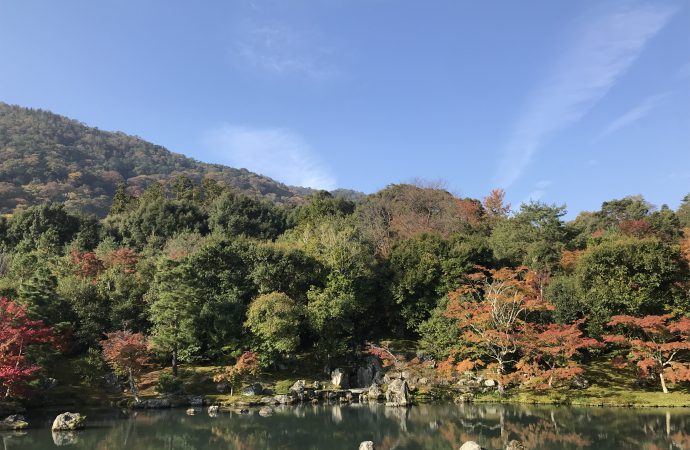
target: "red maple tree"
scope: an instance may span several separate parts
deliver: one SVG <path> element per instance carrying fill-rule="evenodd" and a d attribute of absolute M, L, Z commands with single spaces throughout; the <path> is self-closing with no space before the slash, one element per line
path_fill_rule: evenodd
<path fill-rule="evenodd" d="M 137 401 L 138 397 L 137 381 L 143 370 L 148 364 L 149 359 L 148 352 L 148 344 L 146 336 L 141 333 L 133 333 L 130 331 L 117 331 L 106 334 L 106 339 L 100 342 L 103 349 L 103 356 L 105 360 L 113 369 L 116 373 L 120 374 L 127 375 L 131 391 Z"/>
<path fill-rule="evenodd" d="M 243 379 L 249 376 L 257 376 L 260 370 L 260 362 L 258 353 L 249 351 L 243 353 L 238 359 L 235 364 L 231 366 L 227 366 L 223 372 L 214 376 L 214 381 L 219 382 L 225 382 L 229 384 L 231 388 L 231 397 L 233 394 L 235 386 L 242 382 Z"/>
<path fill-rule="evenodd" d="M 468 276 L 468 280 L 456 291 L 449 293 L 450 301 L 446 311 L 447 316 L 456 319 L 464 339 L 473 348 L 461 350 L 458 354 L 471 353 L 478 364 L 484 357 L 492 361 L 488 368 L 495 368 L 498 376 L 499 390 L 503 390 L 502 376 L 506 375 L 506 366 L 517 361 L 517 356 L 523 344 L 523 331 L 528 326 L 527 319 L 530 312 L 552 310 L 553 306 L 546 302 L 535 287 L 535 273 L 524 266 L 516 269 L 504 268 L 496 270 L 482 268 L 477 272 Z"/>
<path fill-rule="evenodd" d="M 629 349 L 628 361 L 637 365 L 639 377 L 650 378 L 658 376 L 663 393 L 668 393 L 666 379 L 672 382 L 690 381 L 690 364 L 674 360 L 679 352 L 690 350 L 690 318 L 684 317 L 674 320 L 671 314 L 663 315 L 650 315 L 640 318 L 627 315 L 614 315 L 608 325 L 621 330 L 625 333 L 605 336 L 605 342 L 611 343 Z"/>
<path fill-rule="evenodd" d="M 520 371 L 529 377 L 528 383 L 546 381 L 538 386 L 551 388 L 554 381 L 570 380 L 584 371 L 574 359 L 582 349 L 597 347 L 601 345 L 597 340 L 585 337 L 579 327 L 584 322 L 580 320 L 571 324 L 532 325 L 525 328 L 522 338 L 522 346 L 523 356 L 517 366 Z"/>
<path fill-rule="evenodd" d="M 28 352 L 34 347 L 46 344 L 55 344 L 55 338 L 52 329 L 39 320 L 31 320 L 27 315 L 25 308 L 4 297 L 0 301 L 0 385 L 5 392 L 6 398 L 20 393 L 26 381 L 42 368 L 38 365 L 30 362 L 27 357 Z"/>

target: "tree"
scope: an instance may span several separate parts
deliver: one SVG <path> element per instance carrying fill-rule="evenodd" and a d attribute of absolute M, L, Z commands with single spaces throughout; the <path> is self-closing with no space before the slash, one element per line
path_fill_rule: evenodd
<path fill-rule="evenodd" d="M 106 333 L 106 339 L 100 342 L 103 349 L 103 356 L 105 360 L 113 369 L 117 373 L 127 375 L 129 382 L 131 391 L 137 401 L 139 400 L 138 395 L 137 381 L 142 371 L 148 364 L 148 345 L 146 336 L 141 333 L 134 333 L 125 330 Z"/>
<path fill-rule="evenodd" d="M 294 352 L 299 344 L 300 311 L 295 302 L 284 293 L 275 292 L 262 295 L 253 300 L 248 309 L 245 326 L 249 328 L 257 339 L 262 355 L 272 361 L 274 357 Z"/>
<path fill-rule="evenodd" d="M 489 220 L 494 222 L 507 217 L 511 210 L 511 206 L 509 203 L 505 203 L 505 191 L 502 189 L 493 189 L 490 193 L 483 201 L 483 205 L 487 216 Z"/>
<path fill-rule="evenodd" d="M 260 368 L 259 355 L 255 352 L 248 351 L 250 352 L 245 352 L 239 357 L 234 365 L 226 367 L 223 372 L 214 376 L 214 381 L 219 382 L 225 382 L 229 384 L 231 388 L 231 396 L 233 395 L 235 386 L 239 385 L 246 377 L 258 375 Z"/>
<path fill-rule="evenodd" d="M 530 312 L 545 311 L 554 308 L 545 302 L 535 289 L 534 282 L 535 274 L 523 266 L 516 269 L 504 268 L 496 270 L 490 269 L 483 269 L 467 277 L 467 281 L 457 290 L 449 294 L 450 300 L 446 311 L 446 315 L 457 320 L 457 326 L 461 329 L 463 338 L 471 347 L 467 349 L 460 349 L 459 353 L 472 354 L 480 361 L 484 359 L 491 361 L 498 375 L 505 375 L 508 365 L 517 361 L 517 356 L 522 344 L 521 335 L 527 323 L 527 317 Z"/>
<path fill-rule="evenodd" d="M 284 212 L 269 202 L 258 200 L 239 193 L 231 192 L 224 192 L 211 204 L 209 215 L 209 226 L 211 230 L 231 236 L 238 236 L 242 235 L 262 239 L 274 239 L 285 231 L 287 227 Z"/>
<path fill-rule="evenodd" d="M 600 346 L 599 342 L 594 339 L 585 337 L 580 329 L 583 319 L 566 325 L 560 324 L 534 325 L 525 327 L 522 338 L 523 356 L 517 368 L 530 377 L 534 377 L 538 380 L 546 380 L 546 386 L 551 389 L 554 381 L 568 380 L 582 373 L 583 369 L 574 359 L 581 350 Z"/>
<path fill-rule="evenodd" d="M 682 260 L 678 247 L 667 244 L 655 238 L 620 238 L 604 241 L 598 245 L 590 246 L 579 259 L 575 275 L 579 297 L 585 301 L 586 313 L 589 319 L 588 328 L 592 335 L 602 334 L 604 325 L 609 321 L 612 314 L 625 314 L 640 316 L 657 313 L 661 311 L 684 311 L 687 307 L 687 293 L 683 292 L 682 283 L 688 279 L 688 265 Z"/>
<path fill-rule="evenodd" d="M 690 350 L 690 318 L 684 317 L 674 320 L 671 314 L 663 315 L 650 315 L 640 318 L 627 315 L 617 315 L 612 317 L 608 325 L 619 329 L 623 333 L 605 336 L 605 341 L 625 348 L 629 349 L 628 360 L 636 365 L 641 378 L 650 378 L 658 376 L 663 393 L 668 393 L 666 378 L 671 382 L 690 381 L 690 363 L 677 361 L 676 356 L 681 352 Z"/>
<path fill-rule="evenodd" d="M 681 226 L 690 228 L 690 192 L 683 199 L 679 207 L 676 212 L 678 218 Z"/>
<path fill-rule="evenodd" d="M 198 307 L 194 291 L 187 283 L 188 275 L 185 271 L 185 267 L 174 261 L 163 260 L 156 275 L 155 286 L 151 292 L 154 297 L 151 304 L 150 318 L 153 323 L 151 338 L 154 350 L 170 355 L 173 376 L 178 376 L 178 365 L 180 360 L 185 360 L 191 357 L 199 347 L 195 332 L 196 328 L 195 319 L 198 315 Z"/>
<path fill-rule="evenodd" d="M 42 367 L 29 361 L 28 355 L 32 349 L 38 346 L 55 343 L 52 329 L 39 320 L 31 320 L 28 316 L 25 308 L 6 298 L 0 298 L 0 385 L 5 392 L 6 398 L 18 393 L 25 382 Z"/>

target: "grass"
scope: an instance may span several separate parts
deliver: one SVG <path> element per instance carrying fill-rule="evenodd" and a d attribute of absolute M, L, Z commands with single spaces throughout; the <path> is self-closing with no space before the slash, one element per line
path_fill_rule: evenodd
<path fill-rule="evenodd" d="M 564 386 L 542 391 L 511 389 L 501 396 L 494 392 L 480 395 L 474 400 L 479 402 L 521 403 L 542 404 L 559 404 L 589 406 L 651 407 L 690 407 L 690 390 L 687 386 L 675 385 L 670 385 L 670 394 L 664 394 L 659 386 L 654 385 L 647 389 L 636 386 L 633 370 L 612 369 L 609 362 L 596 362 L 586 367 L 584 376 L 590 381 L 591 385 L 588 389 L 571 389 Z"/>

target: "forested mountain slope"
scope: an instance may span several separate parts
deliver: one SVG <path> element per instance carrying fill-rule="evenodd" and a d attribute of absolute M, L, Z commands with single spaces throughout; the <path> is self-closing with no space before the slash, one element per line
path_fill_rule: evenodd
<path fill-rule="evenodd" d="M 313 191 L 308 188 L 289 186 L 247 170 L 200 162 L 139 138 L 119 132 L 104 131 L 47 111 L 13 106 L 0 102 L 0 213 L 9 213 L 18 205 L 38 204 L 48 200 L 63 202 L 69 209 L 105 215 L 118 184 L 125 182 L 130 193 L 138 196 L 153 180 L 168 184 L 181 174 L 197 182 L 204 177 L 211 177 L 244 193 L 284 204 L 299 203 Z M 352 197 L 358 194 L 340 189 L 336 194 Z"/>

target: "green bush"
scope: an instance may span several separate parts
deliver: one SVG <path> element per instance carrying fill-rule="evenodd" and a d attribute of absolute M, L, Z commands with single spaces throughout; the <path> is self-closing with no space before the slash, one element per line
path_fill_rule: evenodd
<path fill-rule="evenodd" d="M 182 388 L 182 381 L 178 378 L 167 372 L 163 372 L 159 377 L 155 388 L 156 392 L 164 394 L 172 394 L 180 392 Z"/>

